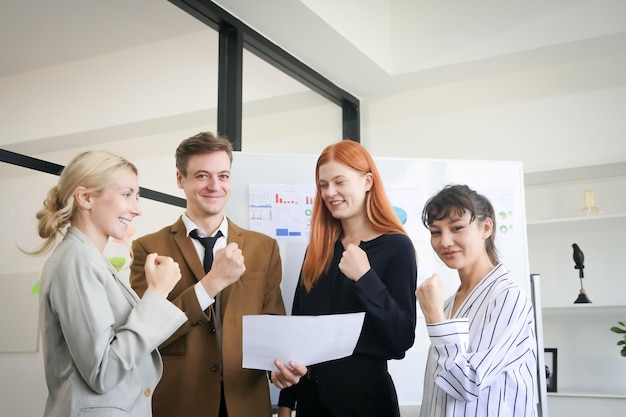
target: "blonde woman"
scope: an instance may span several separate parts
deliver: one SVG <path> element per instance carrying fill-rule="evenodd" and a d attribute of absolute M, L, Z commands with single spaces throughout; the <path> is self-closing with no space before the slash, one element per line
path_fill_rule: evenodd
<path fill-rule="evenodd" d="M 139 187 L 136 167 L 121 157 L 105 152 L 85 152 L 76 156 L 63 171 L 57 184 L 49 192 L 42 208 L 37 214 L 39 235 L 46 240 L 33 254 L 46 252 L 54 247 L 60 234 L 62 239 L 45 263 L 42 271 L 40 300 L 41 330 L 45 372 L 48 394 L 44 417 L 93 416 L 151 416 L 152 393 L 160 378 L 162 369 L 161 358 L 156 348 L 186 320 L 186 315 L 166 299 L 180 278 L 179 266 L 170 258 L 150 254 L 144 264 L 150 287 L 141 299 L 121 281 L 115 269 L 102 254 L 109 238 L 123 239 L 130 222 L 141 213 L 138 202 Z"/>

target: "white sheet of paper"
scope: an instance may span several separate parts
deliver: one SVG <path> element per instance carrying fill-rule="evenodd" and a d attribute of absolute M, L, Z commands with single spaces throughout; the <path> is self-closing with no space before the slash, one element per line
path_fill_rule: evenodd
<path fill-rule="evenodd" d="M 243 368 L 267 370 L 276 370 L 274 363 L 275 358 L 287 365 L 292 359 L 305 365 L 310 365 L 351 355 L 357 343 L 364 322 L 365 312 L 344 314 L 311 316 L 297 316 L 251 315 L 243 316 Z"/>

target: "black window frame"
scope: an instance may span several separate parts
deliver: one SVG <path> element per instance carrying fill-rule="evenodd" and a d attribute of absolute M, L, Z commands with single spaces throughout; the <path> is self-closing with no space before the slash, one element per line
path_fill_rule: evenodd
<path fill-rule="evenodd" d="M 217 132 L 229 138 L 235 150 L 241 151 L 242 109 L 242 88 L 243 76 L 242 65 L 244 48 L 340 107 L 342 111 L 342 138 L 360 142 L 360 102 L 356 97 L 336 85 L 248 26 L 213 2 L 204 0 L 167 0 L 219 32 L 218 114 L 217 119 Z"/>

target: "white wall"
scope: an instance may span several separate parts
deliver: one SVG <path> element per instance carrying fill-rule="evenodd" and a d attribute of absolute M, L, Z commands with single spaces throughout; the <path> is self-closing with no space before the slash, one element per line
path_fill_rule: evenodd
<path fill-rule="evenodd" d="M 626 54 L 619 56 L 600 56 L 590 59 L 561 65 L 530 69 L 513 73 L 443 85 L 409 90 L 400 94 L 364 101 L 362 111 L 364 120 L 363 141 L 375 155 L 439 158 L 515 160 L 523 161 L 526 172 L 563 168 L 626 160 L 626 143 L 624 139 L 624 118 L 626 114 Z"/>

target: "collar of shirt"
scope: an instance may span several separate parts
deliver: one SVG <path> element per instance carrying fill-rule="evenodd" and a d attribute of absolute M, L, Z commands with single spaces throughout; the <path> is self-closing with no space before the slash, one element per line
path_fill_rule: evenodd
<path fill-rule="evenodd" d="M 225 215 L 222 221 L 215 233 L 219 230 L 221 231 L 223 236 L 216 241 L 215 245 L 213 250 L 214 252 L 225 247 L 226 247 L 228 239 L 228 221 Z M 204 230 L 200 228 L 183 212 L 182 219 L 184 224 L 186 228 L 186 235 L 189 236 L 189 232 L 195 229 L 198 229 L 198 233 L 200 237 L 205 237 L 207 236 Z M 196 239 L 192 239 L 192 241 L 200 259 L 203 259 L 204 255 L 204 248 L 200 242 Z"/>
<path fill-rule="evenodd" d="M 198 228 L 198 233 L 200 237 L 206 237 L 208 236 L 203 229 L 199 227 L 188 217 L 186 213 L 183 213 L 182 220 L 186 228 L 186 235 L 188 236 L 191 231 Z M 228 236 L 228 221 L 225 215 L 218 229 L 210 236 L 214 236 L 219 229 L 222 233 L 223 237 L 227 240 Z"/>

